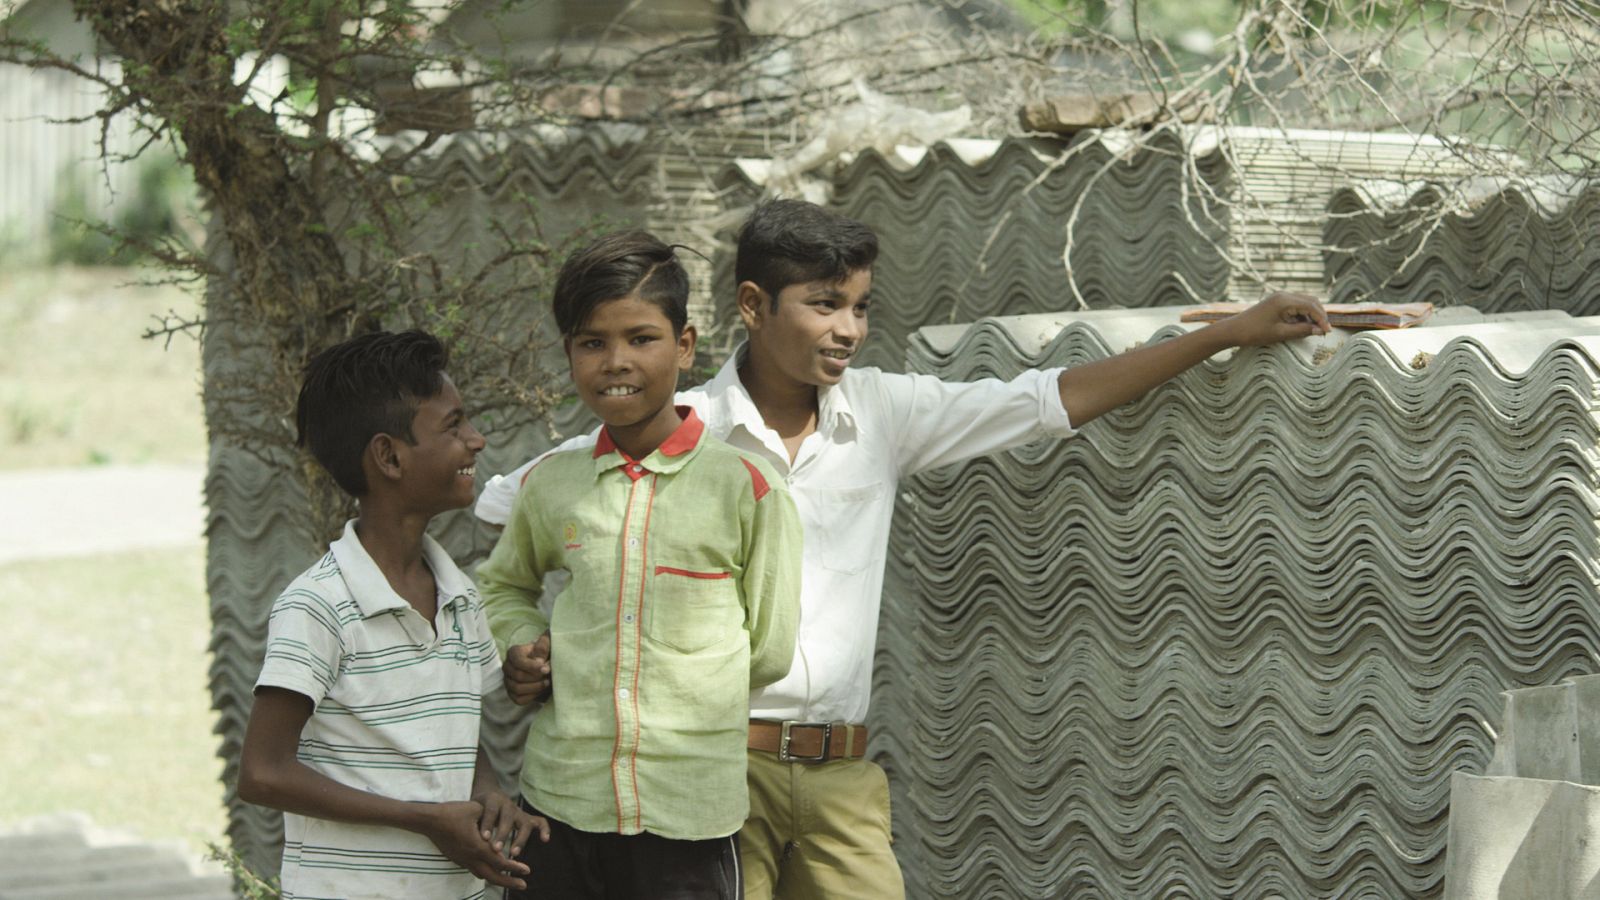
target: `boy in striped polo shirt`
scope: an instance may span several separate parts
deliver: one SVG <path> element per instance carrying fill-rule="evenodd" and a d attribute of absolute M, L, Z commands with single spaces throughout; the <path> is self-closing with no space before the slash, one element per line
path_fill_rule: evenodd
<path fill-rule="evenodd" d="M 459 394 L 446 373 L 447 352 L 432 335 L 370 333 L 320 352 L 308 365 L 296 409 L 300 439 L 340 486 L 359 499 L 359 513 L 322 559 L 291 583 L 272 607 L 264 662 L 242 751 L 238 793 L 242 800 L 284 810 L 283 898 L 454 900 L 486 897 L 484 882 L 520 888 L 529 869 L 514 859 L 536 831 L 547 840 L 547 823 L 519 809 L 503 793 L 479 743 L 481 696 L 501 685 L 499 664 L 476 588 L 425 530 L 432 516 L 473 502 L 475 459 L 486 443 L 466 417 Z"/>
<path fill-rule="evenodd" d="M 568 258 L 557 280 L 553 304 L 578 396 L 605 423 L 595 446 L 548 456 L 533 470 L 494 552 L 478 573 L 495 638 L 502 647 L 526 643 L 549 629 L 555 697 L 534 715 L 520 781 L 525 803 L 551 819 L 552 840 L 526 846 L 520 858 L 534 869 L 533 889 L 507 896 L 572 900 L 731 900 L 743 896 L 736 837 L 749 808 L 745 774 L 749 691 L 780 679 L 791 666 L 798 615 L 801 522 L 785 486 L 766 462 L 749 458 L 709 435 L 693 411 L 673 405 L 678 373 L 692 361 L 696 333 L 687 323 L 688 280 L 671 247 L 642 231 L 604 237 Z M 567 571 L 571 580 L 546 615 L 538 603 L 545 573 Z"/>

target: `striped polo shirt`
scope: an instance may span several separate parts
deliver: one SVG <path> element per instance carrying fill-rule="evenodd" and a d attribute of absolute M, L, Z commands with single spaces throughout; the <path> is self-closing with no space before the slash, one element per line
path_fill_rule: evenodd
<path fill-rule="evenodd" d="M 436 802 L 470 799 L 478 746 L 482 695 L 501 686 L 500 665 L 476 588 L 435 541 L 423 536 L 423 553 L 438 588 L 438 609 L 433 627 L 395 591 L 359 541 L 352 520 L 327 555 L 291 583 L 274 604 L 270 617 L 266 656 L 256 685 L 283 688 L 308 696 L 316 707 L 300 736 L 298 757 L 304 764 L 345 785 L 399 800 Z M 285 845 L 281 878 L 284 900 L 319 898 L 484 898 L 484 883 L 445 857 L 427 837 L 397 828 L 355 825 L 284 813 Z"/>

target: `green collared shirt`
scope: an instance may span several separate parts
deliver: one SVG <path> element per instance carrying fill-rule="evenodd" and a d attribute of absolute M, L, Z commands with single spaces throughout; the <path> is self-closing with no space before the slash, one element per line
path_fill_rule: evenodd
<path fill-rule="evenodd" d="M 603 431 L 595 448 L 551 454 L 529 472 L 502 537 L 477 573 L 491 630 L 502 651 L 551 631 L 553 697 L 534 715 L 520 781 L 525 798 L 540 811 L 583 831 L 634 834 L 648 832 L 677 840 L 727 837 L 740 828 L 749 810 L 745 774 L 749 692 L 787 674 L 796 644 L 802 528 L 786 488 L 770 467 L 707 435 L 696 414 L 684 407 L 685 423 L 642 461 L 629 460 Z M 538 606 L 544 574 L 559 569 L 571 576 L 547 617 Z"/>

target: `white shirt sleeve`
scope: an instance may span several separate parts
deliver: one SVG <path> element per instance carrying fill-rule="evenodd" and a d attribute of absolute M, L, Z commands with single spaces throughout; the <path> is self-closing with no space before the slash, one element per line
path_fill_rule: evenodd
<path fill-rule="evenodd" d="M 1066 438 L 1076 432 L 1060 399 L 1059 378 L 1063 369 L 1028 370 L 1008 382 L 993 378 L 961 383 L 946 382 L 925 374 L 881 374 L 881 384 L 889 424 L 895 435 L 896 461 L 902 476 L 1017 447 L 1044 437 Z"/>
<path fill-rule="evenodd" d="M 503 527 L 509 519 L 517 495 L 529 471 L 542 460 L 554 453 L 594 446 L 598 440 L 598 428 L 589 432 L 573 437 L 524 464 L 508 474 L 493 476 L 485 485 L 474 507 L 476 517 L 490 524 Z M 692 406 L 703 417 L 707 397 L 701 389 L 687 390 L 675 394 L 675 404 Z"/>
<path fill-rule="evenodd" d="M 554 453 L 594 446 L 598 439 L 598 429 L 569 439 L 505 475 L 495 475 L 485 485 L 474 507 L 476 517 L 493 525 L 504 526 L 509 519 L 518 493 L 529 471 L 535 466 Z"/>

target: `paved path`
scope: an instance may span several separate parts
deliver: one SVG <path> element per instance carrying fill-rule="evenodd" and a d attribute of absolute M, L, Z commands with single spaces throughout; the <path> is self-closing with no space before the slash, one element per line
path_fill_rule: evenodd
<path fill-rule="evenodd" d="M 30 470 L 0 472 L 0 564 L 31 559 L 69 557 L 136 549 L 191 545 L 202 542 L 205 518 L 202 498 L 203 466 L 152 465 Z M 80 816 L 65 813 L 0 829 L 0 900 L 84 900 L 106 896 L 195 900 L 232 900 L 231 881 L 216 864 L 199 864 L 182 848 L 106 834 Z"/>
<path fill-rule="evenodd" d="M 26 559 L 67 557 L 135 549 L 180 546 L 202 542 L 205 519 L 203 501 L 204 467 L 173 465 L 117 466 L 79 468 L 0 471 L 0 564 Z"/>

